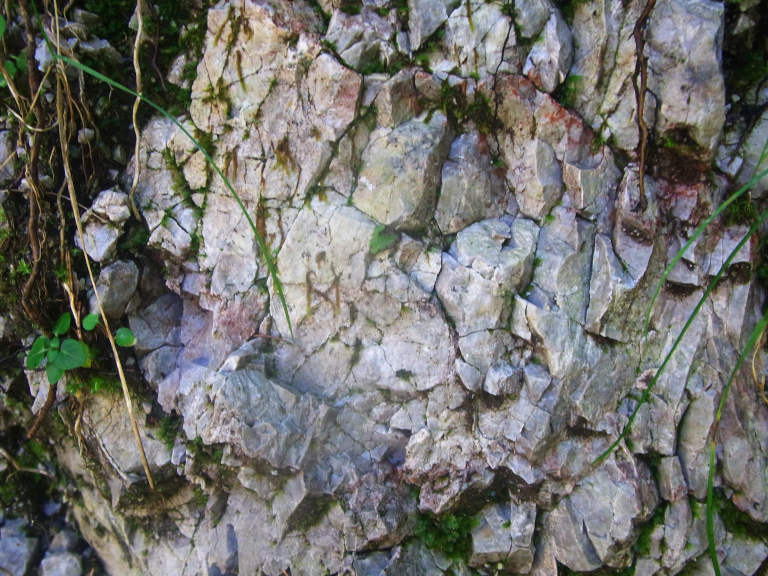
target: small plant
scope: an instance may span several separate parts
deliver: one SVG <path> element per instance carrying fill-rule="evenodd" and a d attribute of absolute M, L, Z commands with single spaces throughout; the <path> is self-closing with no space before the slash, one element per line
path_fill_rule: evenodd
<path fill-rule="evenodd" d="M 394 232 L 388 231 L 384 225 L 376 225 L 369 243 L 369 249 L 371 254 L 375 255 L 390 248 L 395 245 L 398 240 L 398 235 Z"/>
<path fill-rule="evenodd" d="M 450 513 L 442 516 L 435 516 L 428 514 L 421 514 L 417 517 L 415 534 L 428 548 L 439 551 L 452 560 L 465 560 L 470 556 L 472 540 L 471 532 L 475 524 L 475 519 L 467 515 Z"/>
<path fill-rule="evenodd" d="M 41 335 L 34 342 L 26 358 L 26 369 L 33 370 L 38 368 L 45 362 L 46 374 L 51 385 L 56 384 L 67 371 L 90 366 L 93 356 L 89 347 L 82 341 L 72 338 L 62 338 L 69 332 L 71 324 L 71 314 L 68 312 L 61 315 L 56 322 L 52 330 L 52 338 Z M 130 329 L 121 326 L 115 334 L 115 341 L 119 346 L 128 347 L 135 345 L 135 337 Z M 90 314 L 83 319 L 82 326 L 87 331 L 91 331 L 97 326 L 99 317 L 95 314 Z"/>

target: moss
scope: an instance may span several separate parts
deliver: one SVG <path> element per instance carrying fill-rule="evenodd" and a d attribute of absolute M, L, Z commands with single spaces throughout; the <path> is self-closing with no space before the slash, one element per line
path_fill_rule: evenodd
<path fill-rule="evenodd" d="M 721 489 L 715 489 L 713 501 L 715 513 L 721 518 L 726 529 L 730 534 L 751 538 L 759 538 L 768 544 L 768 526 L 752 519 L 749 515 L 738 508 L 724 493 Z"/>
<path fill-rule="evenodd" d="M 657 508 L 648 522 L 643 525 L 633 546 L 634 553 L 641 557 L 648 556 L 650 553 L 652 540 L 651 539 L 653 533 L 656 528 L 664 523 L 667 504 L 665 503 Z"/>
<path fill-rule="evenodd" d="M 583 92 L 584 79 L 582 76 L 569 74 L 561 85 L 557 87 L 557 88 L 553 94 L 554 98 L 565 108 L 574 108 L 575 106 L 577 96 Z"/>
<path fill-rule="evenodd" d="M 399 235 L 393 231 L 389 231 L 384 225 L 377 225 L 374 230 L 371 238 L 369 242 L 369 249 L 371 254 L 375 255 L 390 248 L 396 244 L 399 239 Z"/>
<path fill-rule="evenodd" d="M 465 123 L 472 122 L 481 134 L 490 134 L 496 132 L 500 127 L 500 122 L 496 116 L 495 109 L 490 99 L 483 92 L 476 92 L 470 102 L 465 92 L 461 85 L 451 86 L 446 80 L 441 87 L 440 107 L 454 128 L 458 128 Z"/>
<path fill-rule="evenodd" d="M 425 544 L 428 548 L 439 551 L 452 560 L 467 560 L 470 554 L 472 541 L 471 532 L 476 524 L 476 520 L 468 515 L 449 513 L 441 516 L 435 516 L 431 514 L 419 514 L 416 519 L 415 536 Z"/>
<path fill-rule="evenodd" d="M 742 195 L 728 206 L 722 215 L 723 223 L 728 226 L 737 225 L 751 225 L 758 219 L 758 212 L 748 192 Z"/>
<path fill-rule="evenodd" d="M 181 420 L 177 414 L 163 416 L 158 422 L 155 431 L 157 439 L 164 443 L 169 450 L 173 448 L 176 439 L 181 429 Z"/>

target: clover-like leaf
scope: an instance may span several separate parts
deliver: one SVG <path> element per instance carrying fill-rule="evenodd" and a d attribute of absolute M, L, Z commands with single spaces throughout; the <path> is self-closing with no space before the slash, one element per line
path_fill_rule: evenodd
<path fill-rule="evenodd" d="M 90 331 L 95 328 L 99 321 L 99 315 L 91 313 L 84 317 L 82 321 L 82 326 L 86 331 Z"/>
<path fill-rule="evenodd" d="M 65 371 L 61 366 L 54 362 L 46 364 L 46 373 L 48 378 L 49 384 L 53 385 L 57 383 L 61 378 L 64 375 Z"/>
<path fill-rule="evenodd" d="M 66 334 L 70 327 L 71 320 L 71 316 L 69 312 L 68 312 L 61 315 L 57 320 L 54 326 L 53 331 L 54 335 L 59 336 Z"/>
<path fill-rule="evenodd" d="M 46 336 L 39 336 L 33 344 L 26 358 L 26 368 L 32 370 L 38 368 L 45 357 L 49 347 L 50 341 Z"/>
<path fill-rule="evenodd" d="M 65 370 L 79 368 L 85 365 L 88 360 L 88 347 L 83 343 L 74 339 L 68 338 L 61 343 L 60 353 L 56 358 L 54 362 Z"/>
<path fill-rule="evenodd" d="M 116 331 L 115 336 L 115 341 L 119 346 L 124 347 L 130 347 L 135 345 L 136 341 L 135 335 L 133 333 L 129 328 L 125 327 L 121 327 Z"/>

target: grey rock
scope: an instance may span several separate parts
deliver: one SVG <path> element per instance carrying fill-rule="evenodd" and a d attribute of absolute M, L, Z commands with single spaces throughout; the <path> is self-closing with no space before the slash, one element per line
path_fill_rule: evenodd
<path fill-rule="evenodd" d="M 455 364 L 457 373 L 462 383 L 468 391 L 476 392 L 480 390 L 483 384 L 481 372 L 474 366 L 460 359 L 456 359 Z"/>
<path fill-rule="evenodd" d="M 575 6 L 571 28 L 573 34 L 574 60 L 570 72 L 573 89 L 570 105 L 580 112 L 587 122 L 606 139 L 612 137 L 616 146 L 627 150 L 634 149 L 638 141 L 634 93 L 631 79 L 635 69 L 635 45 L 632 33 L 634 25 L 645 5 L 642 1 L 624 3 L 619 0 L 606 2 L 594 1 Z M 646 111 L 646 122 L 651 126 L 653 121 L 653 98 L 648 96 Z"/>
<path fill-rule="evenodd" d="M 500 217 L 502 213 L 501 196 L 503 183 L 497 176 L 491 167 L 488 141 L 486 137 L 475 132 L 460 135 L 452 144 L 449 155 L 442 169 L 442 184 L 435 214 L 435 219 L 443 234 L 455 233 L 476 221 L 486 218 Z"/>
<path fill-rule="evenodd" d="M 393 33 L 393 28 L 391 23 L 371 9 L 364 9 L 360 15 L 349 15 L 340 10 L 334 10 L 331 17 L 326 34 L 326 40 L 332 44 L 339 55 L 348 65 L 354 68 L 360 68 L 380 63 L 388 63 L 395 54 L 395 48 L 389 43 Z"/>
<path fill-rule="evenodd" d="M 558 10 L 554 10 L 549 18 L 541 34 L 534 44 L 527 58 L 523 71 L 539 89 L 551 93 L 564 81 L 573 60 L 573 49 L 571 32 Z"/>
<path fill-rule="evenodd" d="M 608 148 L 604 148 L 599 154 L 596 163 L 589 163 L 565 162 L 563 169 L 563 180 L 570 199 L 576 209 L 582 214 L 589 218 L 596 218 L 602 213 L 609 209 L 608 202 L 613 195 L 619 182 L 621 175 Z"/>
<path fill-rule="evenodd" d="M 509 395 L 513 396 L 519 393 L 522 385 L 522 371 L 513 367 L 508 364 L 495 364 L 487 371 L 483 385 L 483 389 L 490 394 L 494 396 L 505 396 Z"/>
<path fill-rule="evenodd" d="M 659 493 L 661 498 L 672 503 L 687 495 L 687 487 L 680 462 L 677 456 L 662 457 L 659 467 Z"/>
<path fill-rule="evenodd" d="M 646 36 L 649 61 L 649 88 L 660 101 L 656 126 L 657 137 L 662 138 L 676 131 L 687 131 L 694 143 L 702 149 L 705 157 L 711 157 L 715 150 L 725 119 L 725 85 L 721 70 L 721 50 L 723 30 L 724 6 L 709 0 L 680 0 L 663 4 L 654 9 L 650 17 Z M 686 54 L 682 60 L 673 54 Z"/>
<path fill-rule="evenodd" d="M 522 151 L 505 150 L 505 158 L 508 167 L 507 176 L 508 183 L 516 191 L 516 199 L 522 213 L 531 218 L 538 220 L 542 220 L 560 200 L 562 195 L 563 187 L 561 166 L 557 161 L 553 148 L 545 142 L 540 140 L 533 140 L 526 143 Z"/>
<path fill-rule="evenodd" d="M 768 168 L 768 158 L 765 158 L 760 162 L 765 143 L 768 139 L 768 111 L 763 111 L 762 115 L 758 118 L 751 130 L 746 135 L 738 157 L 744 160 L 740 164 L 740 169 L 738 173 L 738 179 L 740 183 L 745 184 Z M 768 173 L 755 181 L 752 194 L 763 197 L 768 189 Z"/>
<path fill-rule="evenodd" d="M 403 230 L 419 230 L 425 226 L 434 209 L 440 178 L 441 163 L 448 150 L 449 130 L 447 120 L 442 114 L 436 113 L 427 124 L 419 119 L 409 121 L 392 130 L 382 129 L 374 131 L 362 158 L 362 168 L 353 197 L 354 205 L 379 222 Z"/>
<path fill-rule="evenodd" d="M 545 525 L 552 535 L 554 551 L 557 560 L 573 570 L 588 571 L 606 562 L 610 565 L 621 557 L 621 551 L 628 551 L 634 540 L 633 517 L 648 518 L 656 503 L 657 498 L 653 481 L 647 469 L 641 466 L 633 465 L 619 467 L 615 461 L 609 459 L 603 466 L 581 483 L 567 499 L 562 501 L 546 518 Z"/>
<path fill-rule="evenodd" d="M 4 571 L 13 576 L 25 576 L 31 568 L 34 556 L 37 548 L 38 542 L 37 538 L 28 538 L 22 533 L 16 532 L 12 529 L 8 529 L 8 520 L 5 527 L 0 528 L 0 566 Z"/>
<path fill-rule="evenodd" d="M 232 445 L 244 455 L 250 458 L 256 458 L 275 469 L 300 469 L 310 444 L 315 436 L 322 428 L 329 412 L 328 407 L 306 395 L 298 396 L 286 388 L 269 381 L 262 373 L 252 370 L 221 372 L 212 381 L 210 394 L 212 405 L 198 423 L 184 423 L 189 438 L 198 435 L 208 444 L 225 442 Z M 198 434 L 190 433 L 194 428 Z"/>
<path fill-rule="evenodd" d="M 106 315 L 111 318 L 119 318 L 124 314 L 126 306 L 136 290 L 139 277 L 139 270 L 132 261 L 117 261 L 101 269 L 96 285 L 101 299 L 102 306 Z M 98 307 L 94 296 L 91 303 L 91 311 L 98 314 Z"/>
<path fill-rule="evenodd" d="M 405 68 L 386 81 L 380 86 L 373 102 L 376 107 L 377 119 L 379 125 L 393 128 L 406 121 L 410 120 L 419 114 L 421 110 L 418 93 L 414 84 L 414 70 Z"/>
<path fill-rule="evenodd" d="M 458 4 L 458 0 L 408 0 L 408 23 L 410 46 L 411 51 L 415 52 L 419 49 L 424 41 L 430 36 L 446 21 L 451 10 Z"/>
<path fill-rule="evenodd" d="M 85 250 L 92 259 L 98 262 L 106 261 L 113 256 L 116 250 L 117 242 L 122 230 L 123 224 L 130 216 L 130 209 L 128 205 L 128 196 L 116 190 L 110 189 L 101 192 L 94 201 L 90 209 L 81 216 L 84 226 L 84 247 L 80 240 L 79 235 L 75 234 L 75 242 L 78 247 Z"/>
<path fill-rule="evenodd" d="M 140 352 L 146 352 L 158 349 L 164 345 L 179 345 L 179 327 L 182 310 L 182 301 L 176 294 L 165 294 L 157 299 L 148 306 L 129 316 L 129 325 L 136 339 L 135 349 Z"/>
<path fill-rule="evenodd" d="M 15 152 L 15 145 L 12 132 L 9 130 L 0 131 L 0 157 L 7 159 L 11 158 L 11 154 Z M 9 162 L 0 171 L 0 185 L 6 186 L 12 179 L 14 175 L 13 167 L 13 163 Z"/>
<path fill-rule="evenodd" d="M 573 210 L 562 207 L 555 207 L 550 214 L 550 220 L 542 226 L 536 251 L 536 257 L 539 263 L 533 275 L 533 282 L 553 297 L 555 302 L 565 313 L 568 317 L 577 322 L 584 323 L 587 306 L 591 294 L 586 294 L 587 277 L 589 272 L 593 249 L 595 226 L 588 221 L 579 218 Z"/>
<path fill-rule="evenodd" d="M 734 536 L 727 548 L 727 554 L 722 562 L 725 569 L 733 570 L 742 575 L 752 575 L 757 574 L 760 567 L 768 556 L 768 546 L 763 542 L 755 538 L 751 538 L 747 535 Z"/>
<path fill-rule="evenodd" d="M 533 535 L 536 517 L 536 506 L 531 503 L 518 503 L 511 501 L 505 504 L 495 504 L 483 508 L 479 514 L 481 521 L 472 529 L 472 551 L 469 561 L 470 566 L 480 567 L 484 565 L 502 563 L 505 569 L 515 573 L 526 573 L 530 570 L 534 556 Z"/>
<path fill-rule="evenodd" d="M 544 28 L 555 8 L 549 0 L 521 0 L 515 2 L 515 23 L 519 27 L 522 38 L 531 39 L 537 37 Z"/>
<path fill-rule="evenodd" d="M 54 554 L 47 554 L 40 566 L 42 576 L 80 576 L 82 573 L 82 568 L 81 561 L 79 556 L 71 553 L 58 553 Z"/>
<path fill-rule="evenodd" d="M 65 528 L 55 534 L 48 548 L 48 553 L 68 552 L 73 551 L 78 544 L 80 540 L 79 536 L 73 531 L 71 529 Z"/>
<path fill-rule="evenodd" d="M 446 53 L 450 56 L 458 67 L 458 73 L 463 77 L 475 76 L 479 78 L 502 72 L 519 72 L 519 66 L 512 48 L 516 44 L 514 28 L 510 18 L 503 14 L 500 5 L 471 0 L 468 5 L 461 5 L 451 12 L 445 26 L 445 37 L 443 41 Z"/>

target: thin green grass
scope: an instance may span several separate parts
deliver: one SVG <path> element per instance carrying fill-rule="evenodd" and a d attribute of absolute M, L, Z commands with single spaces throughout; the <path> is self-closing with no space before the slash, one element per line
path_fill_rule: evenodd
<path fill-rule="evenodd" d="M 757 217 L 746 234 L 730 253 L 715 276 L 711 280 L 703 294 L 688 317 L 682 329 L 643 393 L 618 438 L 595 460 L 594 464 L 599 464 L 612 453 L 628 434 L 642 406 L 648 402 L 652 391 L 688 330 L 698 315 L 704 303 L 709 297 L 736 256 L 747 242 L 755 235 L 768 217 L 768 209 Z M 706 528 L 709 554 L 716 576 L 722 576 L 717 555 L 714 531 L 714 476 L 716 460 L 716 434 L 730 387 L 747 353 L 754 348 L 768 325 L 768 313 L 766 313 L 755 326 L 748 340 L 742 349 L 736 363 L 722 392 L 714 424 L 710 443 L 706 506 Z M 718 216 L 745 193 L 755 187 L 756 183 L 768 174 L 768 168 L 759 172 L 755 172 L 747 183 L 727 198 L 714 212 L 699 225 L 691 236 L 666 267 L 657 285 L 648 308 L 643 331 L 644 337 L 643 351 L 649 331 L 651 315 L 656 301 L 672 269 L 710 224 Z M 768 141 L 765 142 L 757 166 L 759 168 L 768 157 Z"/>

